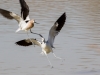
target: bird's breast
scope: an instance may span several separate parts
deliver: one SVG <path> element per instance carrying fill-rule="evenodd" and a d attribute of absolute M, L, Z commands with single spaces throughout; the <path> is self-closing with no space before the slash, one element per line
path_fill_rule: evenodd
<path fill-rule="evenodd" d="M 47 54 L 51 52 L 52 50 L 53 49 L 49 46 L 50 45 L 44 44 L 42 46 L 43 49 Z"/>
<path fill-rule="evenodd" d="M 19 27 L 24 28 L 25 27 L 27 23 L 25 21 L 21 21 L 19 24 Z"/>
<path fill-rule="evenodd" d="M 34 24 L 29 21 L 26 26 L 26 28 L 27 30 L 32 28 L 34 25 Z"/>
<path fill-rule="evenodd" d="M 29 21 L 29 22 L 26 23 L 26 25 L 24 25 L 22 30 L 29 30 L 30 29 L 35 25 Z"/>

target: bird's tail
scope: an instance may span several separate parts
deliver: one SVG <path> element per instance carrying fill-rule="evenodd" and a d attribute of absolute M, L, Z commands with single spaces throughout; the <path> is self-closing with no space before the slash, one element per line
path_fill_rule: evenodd
<path fill-rule="evenodd" d="M 19 28 L 15 31 L 18 32 L 22 29 Z"/>

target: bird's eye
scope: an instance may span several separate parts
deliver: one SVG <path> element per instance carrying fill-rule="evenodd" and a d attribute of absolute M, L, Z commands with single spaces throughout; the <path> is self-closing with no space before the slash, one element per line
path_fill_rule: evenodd
<path fill-rule="evenodd" d="M 26 23 L 30 21 L 28 20 L 24 22 L 26 22 Z"/>

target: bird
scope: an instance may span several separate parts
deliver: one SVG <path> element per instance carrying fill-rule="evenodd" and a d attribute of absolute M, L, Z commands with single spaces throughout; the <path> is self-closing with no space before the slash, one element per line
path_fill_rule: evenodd
<path fill-rule="evenodd" d="M 19 28 L 15 31 L 17 32 L 21 30 L 27 31 L 28 30 L 34 26 L 34 24 L 33 26 L 34 20 L 30 20 L 30 21 L 26 23 L 24 19 L 15 13 L 12 12 L 7 10 L 3 9 L 0 8 L 0 14 L 4 17 L 8 19 L 12 19 L 10 20 L 14 19 L 18 22 L 19 26 Z"/>
<path fill-rule="evenodd" d="M 55 53 L 53 52 L 53 48 L 56 48 L 53 45 L 55 37 L 58 35 L 59 32 L 59 33 L 63 26 L 64 26 L 66 20 L 66 12 L 63 13 L 61 16 L 57 19 L 57 21 L 54 23 L 54 25 L 51 27 L 51 29 L 49 30 L 48 40 L 46 41 L 45 38 L 40 34 L 41 38 L 42 39 L 41 42 L 39 41 L 36 38 L 25 39 L 15 42 L 15 44 L 19 45 L 19 46 L 29 46 L 32 45 L 32 42 L 36 45 L 40 46 L 42 48 L 42 51 L 41 54 L 47 55 L 46 56 L 52 68 L 53 68 L 53 66 L 50 61 L 48 57 L 48 55 L 49 53 L 52 52 L 54 56 L 59 59 L 62 59 L 62 58 L 56 56 Z M 32 40 L 30 41 L 30 39 Z M 31 42 L 31 41 L 33 41 Z"/>
<path fill-rule="evenodd" d="M 25 1 L 26 0 L 19 0 L 19 1 L 21 8 L 21 16 L 25 21 L 26 23 L 30 21 L 31 21 L 29 17 L 29 7 Z M 35 22 L 35 20 L 32 21 L 34 22 L 33 25 L 34 27 L 34 23 L 38 24 L 40 23 Z M 30 32 L 33 33 L 31 30 L 31 29 L 30 27 Z M 34 34 L 36 34 L 35 32 Z"/>
<path fill-rule="evenodd" d="M 38 22 L 34 22 L 36 21 L 34 19 L 30 19 L 29 16 L 29 8 L 25 1 L 23 0 L 19 0 L 21 7 L 21 16 L 20 16 L 17 14 L 7 10 L 3 9 L 0 8 L 0 14 L 4 17 L 11 20 L 14 19 L 18 22 L 19 28 L 15 31 L 18 32 L 22 30 L 26 31 L 27 33 L 28 36 L 28 31 L 29 29 L 31 33 L 32 32 L 31 29 L 32 28 L 34 27 L 34 23 L 36 23 Z"/>
<path fill-rule="evenodd" d="M 29 8 L 25 1 L 23 0 L 19 0 L 19 1 L 21 8 L 21 16 L 20 16 L 17 14 L 7 10 L 3 9 L 0 8 L 0 14 L 4 17 L 11 20 L 14 19 L 18 22 L 19 28 L 15 31 L 18 32 L 22 30 L 26 32 L 27 32 L 27 35 L 29 39 L 28 31 L 29 29 L 31 33 L 39 35 L 38 33 L 35 33 L 31 31 L 31 27 L 32 29 L 34 27 L 34 23 L 35 23 L 39 24 L 36 22 L 35 21 L 34 19 L 30 19 L 29 16 Z"/>
<path fill-rule="evenodd" d="M 39 24 L 39 23 L 35 22 L 35 20 L 32 20 L 32 21 L 30 20 L 30 18 L 29 18 L 29 7 L 25 1 L 25 0 L 19 0 L 20 6 L 21 6 L 21 16 L 25 20 L 26 23 L 30 21 L 32 22 L 33 21 L 34 23 L 33 24 L 30 23 L 30 25 L 28 25 L 30 28 L 30 32 L 34 34 L 40 35 L 40 34 L 38 34 L 31 31 L 31 28 L 34 26 L 34 23 Z M 29 39 L 28 31 L 27 31 L 27 34 Z M 18 29 L 19 32 L 20 28 Z M 30 26 L 30 25 L 33 25 L 33 26 Z M 30 39 L 30 40 L 32 40 Z M 32 42 L 32 41 L 31 41 Z"/>

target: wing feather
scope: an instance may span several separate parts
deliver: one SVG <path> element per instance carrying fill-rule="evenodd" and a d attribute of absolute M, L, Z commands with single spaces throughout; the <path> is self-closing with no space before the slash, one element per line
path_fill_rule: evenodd
<path fill-rule="evenodd" d="M 1 9 L 0 10 L 0 14 L 4 17 L 8 19 L 14 19 L 19 22 L 22 20 L 23 20 L 20 16 L 14 13 L 7 10 Z"/>
<path fill-rule="evenodd" d="M 64 12 L 58 19 L 51 28 L 49 32 L 48 41 L 53 48 L 53 45 L 56 34 L 57 36 L 58 34 L 64 25 L 66 20 L 66 13 Z"/>
<path fill-rule="evenodd" d="M 25 21 L 28 16 L 29 14 L 29 8 L 25 1 L 23 0 L 19 0 L 21 7 L 21 15 Z"/>
<path fill-rule="evenodd" d="M 41 46 L 41 44 L 38 40 L 31 38 L 29 39 L 27 39 L 21 40 L 15 43 L 18 45 L 23 46 L 28 46 L 33 45 L 32 43 L 33 41 L 34 45 L 36 45 Z M 32 41 L 32 42 L 31 43 L 31 41 Z"/>
<path fill-rule="evenodd" d="M 13 19 L 13 17 L 9 14 L 12 12 L 2 9 L 0 9 L 0 14 L 4 17 L 8 19 Z"/>

